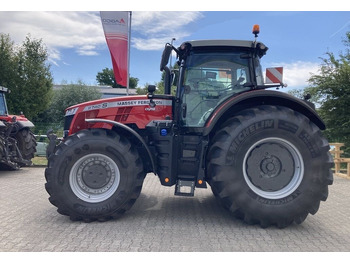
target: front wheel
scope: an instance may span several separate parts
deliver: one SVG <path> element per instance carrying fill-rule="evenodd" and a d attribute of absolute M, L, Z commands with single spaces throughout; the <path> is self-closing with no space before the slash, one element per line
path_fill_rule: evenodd
<path fill-rule="evenodd" d="M 90 130 L 83 130 L 69 137 L 62 143 L 58 147 L 48 160 L 48 167 L 46 168 L 45 175 L 47 182 L 45 186 L 50 196 L 49 201 L 58 208 L 57 211 L 64 215 L 68 215 L 73 220 L 83 220 L 87 222 L 95 220 L 103 221 L 117 217 L 122 214 L 132 206 L 138 197 L 140 193 L 145 175 L 143 168 L 142 161 L 138 153 L 130 141 L 110 130 L 96 129 Z"/>
<path fill-rule="evenodd" d="M 285 227 L 294 222 L 301 223 L 309 213 L 314 214 L 318 211 L 321 200 L 326 201 L 328 194 L 328 185 L 332 184 L 332 159 L 328 151 L 329 147 L 328 143 L 322 135 L 320 130 L 306 117 L 286 107 L 261 106 L 256 108 L 245 110 L 238 115 L 226 121 L 214 137 L 208 153 L 207 176 L 213 192 L 222 203 L 228 209 L 235 215 L 250 224 L 259 223 L 263 228 L 273 224 L 281 228 Z"/>

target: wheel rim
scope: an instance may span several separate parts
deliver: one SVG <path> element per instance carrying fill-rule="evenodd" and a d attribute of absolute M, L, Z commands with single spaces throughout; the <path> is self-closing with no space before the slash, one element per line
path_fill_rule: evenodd
<path fill-rule="evenodd" d="M 101 154 L 89 154 L 79 159 L 73 166 L 70 173 L 69 178 L 70 187 L 75 195 L 82 200 L 87 202 L 94 203 L 101 202 L 111 197 L 118 188 L 120 180 L 120 173 L 117 164 L 108 156 Z"/>
<path fill-rule="evenodd" d="M 245 156 L 243 162 L 243 172 L 244 178 L 247 184 L 253 192 L 262 197 L 269 199 L 279 199 L 287 196 L 293 193 L 298 187 L 303 179 L 304 171 L 304 166 L 303 159 L 298 149 L 293 144 L 286 140 L 279 138 L 266 138 L 257 142 L 250 147 Z"/>

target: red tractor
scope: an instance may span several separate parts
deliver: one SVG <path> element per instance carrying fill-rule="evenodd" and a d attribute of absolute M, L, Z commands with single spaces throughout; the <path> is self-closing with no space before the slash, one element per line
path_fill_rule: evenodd
<path fill-rule="evenodd" d="M 148 95 L 111 98 L 87 102 L 69 107 L 65 112 L 64 137 L 59 143 L 54 134 L 49 133 L 50 143 L 47 150 L 48 165 L 45 171 L 46 189 L 50 196 L 49 200 L 60 214 L 69 216 L 71 220 L 103 221 L 118 217 L 133 206 L 140 193 L 146 174 L 153 173 L 158 176 L 162 186 L 175 187 L 175 196 L 193 196 L 196 188 L 206 188 L 208 183 L 213 193 L 229 211 L 249 224 L 259 223 L 263 228 L 272 225 L 282 228 L 294 223 L 301 223 L 308 215 L 317 213 L 321 201 L 326 201 L 328 194 L 328 186 L 333 183 L 332 164 L 328 143 L 320 131 L 326 128 L 310 102 L 298 99 L 283 92 L 265 90 L 279 85 L 264 85 L 260 62 L 268 47 L 256 41 L 218 40 L 194 41 L 185 42 L 178 48 L 166 43 L 159 69 L 165 72 L 165 94 L 155 94 L 155 86 L 148 86 Z M 171 87 L 174 76 L 167 66 L 172 51 L 176 51 L 179 68 L 176 83 L 176 94 L 171 96 Z"/>
<path fill-rule="evenodd" d="M 27 119 L 24 115 L 17 116 L 8 114 L 7 106 L 5 97 L 5 93 L 9 91 L 7 88 L 0 86 L 0 170 L 16 170 L 23 166 L 27 166 L 31 165 L 31 159 L 33 158 L 36 151 L 36 141 L 35 137 L 31 131 L 34 126 L 32 122 Z"/>

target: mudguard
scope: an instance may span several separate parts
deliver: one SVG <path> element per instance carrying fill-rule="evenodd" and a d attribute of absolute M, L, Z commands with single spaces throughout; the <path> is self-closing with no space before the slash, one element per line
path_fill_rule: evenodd
<path fill-rule="evenodd" d="M 115 121 L 104 119 L 85 119 L 86 122 L 91 123 L 106 123 L 111 125 L 117 127 L 121 128 L 129 133 L 139 141 L 144 147 L 151 163 L 152 172 L 155 172 L 156 170 L 154 159 L 152 154 L 147 144 L 141 136 L 135 131 L 131 128 L 121 123 Z M 47 148 L 46 155 L 47 159 L 54 153 L 56 146 L 61 140 L 56 137 L 58 136 L 52 132 L 54 131 L 50 130 L 47 132 L 47 136 L 49 140 L 49 144 Z"/>
<path fill-rule="evenodd" d="M 249 108 L 260 105 L 277 105 L 287 107 L 292 109 L 306 116 L 316 125 L 323 131 L 326 127 L 324 123 L 315 110 L 305 101 L 297 98 L 291 95 L 281 92 L 277 91 L 265 90 L 254 90 L 252 91 L 243 93 L 236 96 L 232 97 L 225 101 L 212 112 L 210 116 L 207 120 L 204 127 L 203 135 L 207 135 L 213 130 L 217 123 L 224 121 L 228 117 L 233 116 L 237 112 Z"/>
<path fill-rule="evenodd" d="M 151 162 L 152 168 L 152 172 L 156 172 L 155 162 L 154 161 L 153 156 L 147 144 L 141 136 L 134 130 L 126 125 L 123 124 L 115 121 L 104 119 L 85 119 L 86 122 L 93 123 L 99 123 L 97 122 L 107 123 L 112 125 L 123 129 L 128 132 L 138 140 L 144 147 L 146 151 Z"/>
<path fill-rule="evenodd" d="M 34 125 L 31 121 L 27 120 L 29 121 L 17 121 L 16 124 L 17 125 L 19 130 L 23 129 L 24 128 L 33 128 L 34 126 Z"/>

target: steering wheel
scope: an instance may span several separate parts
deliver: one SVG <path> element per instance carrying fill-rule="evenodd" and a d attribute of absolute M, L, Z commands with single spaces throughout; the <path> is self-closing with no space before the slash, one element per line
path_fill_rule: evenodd
<path fill-rule="evenodd" d="M 187 81 L 192 85 L 190 86 L 194 85 L 192 86 L 197 89 L 199 85 L 199 82 L 205 82 L 205 79 L 203 78 L 192 78 L 188 80 Z"/>

